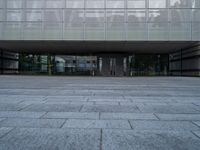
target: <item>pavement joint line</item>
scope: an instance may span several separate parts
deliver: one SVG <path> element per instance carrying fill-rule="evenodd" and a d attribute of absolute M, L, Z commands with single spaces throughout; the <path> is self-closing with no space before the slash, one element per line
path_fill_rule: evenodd
<path fill-rule="evenodd" d="M 190 104 L 192 104 L 199 107 L 200 106 L 193 102 Z"/>
<path fill-rule="evenodd" d="M 81 112 L 82 108 L 85 106 L 83 105 L 82 104 L 78 112 Z"/>
<path fill-rule="evenodd" d="M 21 111 L 32 105 L 35 105 L 33 104 L 29 104 L 23 107 L 18 109 L 17 111 Z"/>
<path fill-rule="evenodd" d="M 100 150 L 103 150 L 103 129 L 101 127 L 100 134 Z"/>
<path fill-rule="evenodd" d="M 139 108 L 137 105 L 135 105 L 137 109 L 138 109 L 140 113 L 143 113 Z"/>
<path fill-rule="evenodd" d="M 11 130 L 0 137 L 0 139 L 4 137 L 10 133 L 12 131 L 18 127 L 11 127 L 10 126 Z"/>
<path fill-rule="evenodd" d="M 132 130 L 134 129 L 131 124 L 129 119 L 128 122 Z"/>
<path fill-rule="evenodd" d="M 39 119 L 43 119 L 44 116 L 47 115 L 48 112 L 44 112 L 44 114 L 42 114 L 39 118 Z"/>
<path fill-rule="evenodd" d="M 63 128 L 63 127 L 66 123 L 68 119 L 64 119 L 66 120 L 62 123 L 64 124 L 60 124 L 62 125 L 58 128 Z"/>
<path fill-rule="evenodd" d="M 200 126 L 199 125 L 194 122 L 196 121 L 189 121 L 196 126 L 200 129 Z"/>
<path fill-rule="evenodd" d="M 200 139 L 200 135 L 199 137 L 195 132 L 196 131 L 190 131 L 193 135 Z"/>
<path fill-rule="evenodd" d="M 162 120 L 156 115 L 158 114 L 154 113 L 153 114 L 158 120 Z"/>

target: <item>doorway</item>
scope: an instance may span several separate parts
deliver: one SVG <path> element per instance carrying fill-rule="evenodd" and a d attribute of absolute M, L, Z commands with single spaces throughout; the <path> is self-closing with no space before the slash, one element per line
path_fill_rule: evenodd
<path fill-rule="evenodd" d="M 116 76 L 116 58 L 110 58 L 110 76 Z"/>
<path fill-rule="evenodd" d="M 100 75 L 104 76 L 117 77 L 121 77 L 126 75 L 125 71 L 126 71 L 127 66 L 124 65 L 124 60 L 126 57 L 127 56 L 123 56 L 114 54 L 110 55 L 112 54 L 108 55 L 103 55 L 99 56 L 100 63 L 99 63 L 100 68 L 99 69 Z"/>

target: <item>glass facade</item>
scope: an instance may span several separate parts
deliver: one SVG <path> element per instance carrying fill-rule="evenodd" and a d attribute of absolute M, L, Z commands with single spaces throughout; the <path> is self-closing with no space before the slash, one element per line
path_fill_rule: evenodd
<path fill-rule="evenodd" d="M 106 40 L 139 41 L 200 41 L 200 0 L 0 0 L 0 40 Z"/>

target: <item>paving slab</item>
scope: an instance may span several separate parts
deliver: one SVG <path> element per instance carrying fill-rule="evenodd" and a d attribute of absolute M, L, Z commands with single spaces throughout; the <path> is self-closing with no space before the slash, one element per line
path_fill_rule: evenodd
<path fill-rule="evenodd" d="M 27 127 L 31 128 L 29 127 L 40 128 L 59 128 L 64 124 L 65 120 L 63 119 L 23 119 L 19 118 L 15 119 L 11 118 L 7 118 L 9 119 L 6 119 L 0 122 L 0 126 L 3 127 Z"/>
<path fill-rule="evenodd" d="M 17 111 L 22 109 L 23 108 L 27 106 L 26 104 L 20 104 L 6 103 L 0 103 L 0 111 Z"/>
<path fill-rule="evenodd" d="M 194 121 L 194 123 L 200 127 L 200 121 Z"/>
<path fill-rule="evenodd" d="M 193 135 L 194 133 L 199 139 L 200 137 L 200 131 L 193 131 Z"/>
<path fill-rule="evenodd" d="M 146 120 L 144 121 L 130 120 L 130 123 L 133 129 L 138 130 L 165 130 L 184 131 L 199 130 L 200 128 L 192 123 L 188 121 L 146 121 Z"/>
<path fill-rule="evenodd" d="M 200 111 L 198 111 L 196 106 L 195 105 L 181 104 L 168 105 L 164 104 L 151 104 L 147 105 L 138 105 L 139 108 L 142 112 L 147 113 L 161 113 L 168 114 L 172 114 L 176 113 L 175 114 L 179 113 L 186 114 L 196 113 L 199 114 L 200 112 Z"/>
<path fill-rule="evenodd" d="M 157 117 L 161 120 L 178 120 L 176 121 L 181 120 L 183 121 L 184 120 L 188 121 L 186 120 L 191 121 L 199 120 L 200 122 L 200 114 L 156 114 Z"/>
<path fill-rule="evenodd" d="M 138 106 L 128 106 L 112 105 L 86 105 L 88 106 L 83 106 L 82 110 L 80 111 L 83 112 L 131 112 L 135 113 L 140 112 L 138 108 L 136 107 Z"/>
<path fill-rule="evenodd" d="M 102 128 L 119 129 L 131 129 L 131 127 L 128 122 L 129 121 L 121 120 L 86 120 L 74 119 L 71 119 L 67 120 L 63 127 L 64 128 L 92 128 L 90 129 L 95 128 Z"/>
<path fill-rule="evenodd" d="M 48 112 L 78 112 L 80 109 L 82 105 L 77 105 L 79 104 L 75 105 L 61 104 L 33 104 L 31 105 L 26 108 L 22 110 L 25 111 L 32 111 L 39 112 L 43 111 Z"/>
<path fill-rule="evenodd" d="M 100 115 L 100 119 L 118 119 L 125 120 L 129 119 L 138 120 L 158 120 L 158 119 L 155 115 L 148 113 L 150 114 L 146 113 L 101 113 Z"/>
<path fill-rule="evenodd" d="M 0 127 L 0 139 L 2 137 L 12 130 L 14 128 L 6 127 Z"/>
<path fill-rule="evenodd" d="M 100 131 L 98 130 L 92 130 L 74 129 L 66 130 L 68 129 L 61 130 L 63 129 L 50 129 L 28 128 L 30 129 L 24 128 L 17 128 L 8 133 L 7 135 L 0 139 L 0 150 L 99 150 L 100 144 Z"/>
<path fill-rule="evenodd" d="M 0 117 L 13 118 L 39 118 L 45 114 L 45 112 L 28 112 L 14 111 L 0 111 Z"/>
<path fill-rule="evenodd" d="M 116 130 L 109 130 L 105 129 L 107 130 L 103 130 L 102 141 L 102 149 L 105 150 L 199 150 L 200 144 L 200 139 L 198 138 L 190 132 L 174 132 L 154 131 L 155 132 L 150 131 L 146 131 Z"/>
<path fill-rule="evenodd" d="M 99 113 L 93 113 L 95 112 L 87 113 L 79 112 L 81 113 L 77 112 L 48 112 L 47 114 L 42 117 L 45 118 L 63 118 L 67 119 L 71 118 L 76 119 L 99 119 Z"/>

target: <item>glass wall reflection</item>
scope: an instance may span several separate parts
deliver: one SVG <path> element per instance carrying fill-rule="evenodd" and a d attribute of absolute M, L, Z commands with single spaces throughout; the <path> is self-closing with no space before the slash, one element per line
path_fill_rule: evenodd
<path fill-rule="evenodd" d="M 198 31 L 200 20 L 200 0 L 0 0 L 0 36 L 1 40 L 49 40 L 53 39 L 54 40 L 139 40 L 144 41 L 148 40 L 171 41 L 183 40 L 188 41 L 195 41 L 200 40 L 199 29 Z M 120 36 L 121 32 L 124 35 Z"/>

